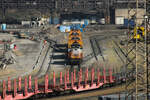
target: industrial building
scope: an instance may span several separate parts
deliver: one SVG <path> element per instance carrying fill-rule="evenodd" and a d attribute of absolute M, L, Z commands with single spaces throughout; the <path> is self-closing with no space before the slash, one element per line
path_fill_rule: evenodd
<path fill-rule="evenodd" d="M 12 13 L 7 9 L 15 9 L 19 8 L 22 11 L 27 8 L 30 9 L 37 9 L 37 7 L 39 12 L 34 11 L 36 12 L 34 13 L 38 13 L 34 15 L 42 15 L 42 13 L 46 14 L 49 13 L 48 15 L 50 19 L 51 22 L 52 18 L 56 23 L 63 22 L 63 20 L 67 19 L 70 20 L 77 19 L 79 20 L 84 19 L 95 20 L 99 21 L 101 18 L 105 18 L 106 23 L 110 23 L 113 24 L 115 23 L 114 19 L 116 19 L 116 17 L 121 16 L 125 18 L 127 18 L 127 10 L 128 6 L 127 5 L 127 1 L 119 0 L 92 0 L 88 1 L 82 0 L 76 1 L 66 1 L 60 0 L 52 1 L 54 0 L 44 1 L 39 1 L 33 0 L 22 2 L 24 1 L 17 0 L 12 2 L 12 0 L 5 1 L 3 0 L 1 2 L 1 6 L 3 12 L 1 15 L 5 16 L 5 13 L 8 13 L 6 17 L 6 18 Z M 119 11 L 120 8 L 122 12 L 123 9 L 126 9 L 124 15 L 118 15 Z M 134 7 L 135 5 L 135 1 L 131 0 L 133 5 Z M 23 14 L 22 17 L 25 21 L 25 17 Z M 41 9 L 45 10 L 43 11 L 45 12 L 41 12 Z M 81 16 L 77 16 L 77 14 L 79 15 Z M 30 11 L 28 10 L 29 11 L 24 11 L 26 12 Z M 7 21 L 9 21 L 8 19 Z M 18 12 L 19 14 L 19 11 Z M 115 13 L 115 16 L 114 15 Z M 19 18 L 19 15 L 18 16 Z M 59 20 L 61 21 L 58 21 Z"/>

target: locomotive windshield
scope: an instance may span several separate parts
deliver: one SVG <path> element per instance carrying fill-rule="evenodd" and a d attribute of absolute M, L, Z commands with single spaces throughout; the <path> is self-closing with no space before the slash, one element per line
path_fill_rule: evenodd
<path fill-rule="evenodd" d="M 71 48 L 80 48 L 81 46 L 81 45 L 77 43 L 73 43 L 71 46 Z"/>
<path fill-rule="evenodd" d="M 74 32 L 70 35 L 80 35 L 78 33 Z"/>
<path fill-rule="evenodd" d="M 80 38 L 78 37 L 72 37 L 71 41 L 72 40 L 80 40 Z"/>

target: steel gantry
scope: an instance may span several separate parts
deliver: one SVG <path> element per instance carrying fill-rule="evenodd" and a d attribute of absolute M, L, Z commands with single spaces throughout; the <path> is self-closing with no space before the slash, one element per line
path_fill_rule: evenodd
<path fill-rule="evenodd" d="M 53 11 L 55 8 L 56 3 L 55 5 L 55 0 L 0 0 L 0 9 L 2 12 L 3 20 L 5 17 L 6 11 L 9 9 L 42 9 L 43 11 L 47 11 L 48 8 L 50 11 Z"/>
<path fill-rule="evenodd" d="M 5 19 L 5 17 L 7 10 L 12 9 L 35 9 L 42 10 L 44 12 L 49 11 L 50 14 L 55 16 L 56 17 L 54 14 L 58 14 L 58 16 L 57 17 L 62 14 L 82 13 L 85 14 L 97 14 L 101 13 L 104 14 L 105 20 L 106 18 L 106 23 L 110 23 L 110 6 L 112 6 L 114 0 L 0 0 L 0 10 L 1 10 L 3 15 L 3 19 Z"/>
<path fill-rule="evenodd" d="M 148 100 L 149 98 L 149 80 L 148 82 L 149 74 L 149 59 L 148 61 L 149 55 L 149 46 L 148 42 L 149 32 L 148 22 L 149 16 L 148 18 L 149 13 L 147 7 L 149 7 L 149 2 L 150 0 L 136 0 L 136 8 L 132 7 L 130 2 L 128 2 L 128 20 L 133 20 L 135 21 L 135 25 L 133 29 L 129 23 L 128 27 L 129 31 L 128 30 L 128 35 L 127 52 L 126 69 L 126 76 L 127 78 L 126 83 L 126 87 L 127 93 L 126 100 L 128 100 L 128 97 L 132 95 L 137 100 Z M 141 37 L 142 39 L 143 40 L 136 38 L 134 40 L 133 42 L 133 35 L 132 33 L 136 32 L 135 36 L 139 35 L 138 34 L 138 27 L 141 27 L 141 24 L 143 28 L 144 26 L 144 36 Z M 141 8 L 143 9 L 142 12 L 144 11 L 144 16 L 141 17 L 141 10 L 138 9 Z M 143 19 L 143 24 L 140 23 L 139 20 Z M 131 90 L 131 87 L 135 87 L 133 88 Z M 130 24 L 130 21 L 129 22 Z"/>
<path fill-rule="evenodd" d="M 107 0 L 107 2 L 104 1 L 106 0 L 0 0 L 0 9 L 17 9 L 15 8 L 24 9 L 49 9 L 53 11 L 56 11 L 60 13 L 70 13 L 75 12 L 90 13 L 94 13 L 92 12 L 97 13 L 98 11 L 102 11 L 104 10 L 109 6 L 104 6 L 107 5 L 109 2 L 109 0 Z"/>

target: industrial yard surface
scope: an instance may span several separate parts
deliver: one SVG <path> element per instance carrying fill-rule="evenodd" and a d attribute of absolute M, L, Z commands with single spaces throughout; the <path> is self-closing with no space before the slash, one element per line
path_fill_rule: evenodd
<path fill-rule="evenodd" d="M 149 86 L 150 81 L 149 77 L 150 73 L 149 71 L 150 67 L 150 16 L 150 0 L 0 0 L 0 76 L 0 100 L 20 100 L 24 99 L 31 100 L 150 100 Z"/>

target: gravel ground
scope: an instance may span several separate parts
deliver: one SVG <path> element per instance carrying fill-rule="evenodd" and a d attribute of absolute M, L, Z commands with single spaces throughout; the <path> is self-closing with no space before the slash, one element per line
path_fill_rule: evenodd
<path fill-rule="evenodd" d="M 96 36 L 97 39 L 102 51 L 102 55 L 103 55 L 105 59 L 105 61 L 104 62 L 101 56 L 101 55 L 97 55 L 98 59 L 98 61 L 96 61 L 96 59 L 94 57 L 82 64 L 81 67 L 101 67 L 110 68 L 110 67 L 116 70 L 118 70 L 122 63 L 122 62 L 117 60 L 121 59 L 116 54 L 113 49 L 113 45 L 112 40 L 110 37 L 112 35 L 117 34 L 121 33 L 120 34 L 124 33 L 125 30 L 120 30 L 116 29 L 114 30 L 99 30 L 92 32 L 93 31 L 87 32 L 83 32 L 83 39 L 84 47 L 83 49 L 84 57 L 93 53 L 90 42 L 89 43 L 89 39 L 91 36 L 100 35 L 109 37 L 105 39 L 101 39 L 101 36 Z M 5 79 L 9 76 L 13 77 L 23 76 L 28 74 L 32 72 L 37 59 L 39 54 L 42 47 L 42 43 L 39 43 L 24 39 L 20 39 L 15 41 L 15 44 L 17 44 L 17 50 L 13 52 L 13 56 L 14 54 L 16 61 L 17 59 L 17 63 L 9 66 L 8 65 L 7 69 L 3 70 L 0 71 L 0 78 L 1 80 Z M 55 59 L 51 58 L 52 54 L 53 53 L 49 52 L 47 58 L 46 57 L 46 62 L 43 67 L 44 70 L 47 70 L 49 61 L 52 59 L 52 61 L 50 65 L 49 73 L 52 74 L 51 72 L 55 71 L 56 75 L 57 76 L 58 76 L 60 71 L 65 71 L 66 69 L 70 69 L 70 67 L 69 65 L 65 65 L 64 60 L 65 62 L 65 53 L 63 52 L 55 52 L 54 51 L 53 56 L 61 57 L 59 59 Z M 50 38 L 56 41 L 60 44 L 66 44 L 67 42 L 67 34 L 69 33 L 62 33 L 57 30 L 54 27 L 50 26 L 50 32 L 48 35 Z M 41 61 L 39 63 L 34 70 L 39 69 Z M 43 71 L 41 75 L 44 75 L 45 71 Z M 50 50 L 53 51 L 52 47 Z M 53 37 L 52 35 L 53 33 Z"/>
<path fill-rule="evenodd" d="M 113 48 L 114 48 L 114 44 L 113 43 L 112 38 L 118 40 L 119 42 L 119 38 L 115 37 L 110 37 L 113 35 L 125 34 L 124 33 L 125 30 L 112 30 L 106 31 L 108 30 L 104 30 L 100 31 L 97 31 L 93 33 L 89 32 L 83 32 L 83 42 L 84 46 L 83 49 L 84 57 L 93 53 L 90 42 L 89 43 L 89 39 L 91 36 L 98 35 L 102 35 L 102 37 L 100 36 L 96 36 L 97 39 L 102 51 L 102 55 L 104 56 L 105 60 L 104 62 L 101 55 L 97 55 L 98 59 L 98 61 L 96 61 L 96 59 L 94 57 L 90 59 L 84 63 L 81 64 L 82 69 L 83 68 L 88 67 L 98 67 L 102 69 L 103 69 L 104 66 L 107 70 L 108 69 L 110 68 L 116 72 L 119 72 L 121 70 L 121 66 L 124 64 L 120 61 L 120 59 L 116 53 Z M 52 62 L 50 72 L 52 76 L 52 72 L 55 71 L 56 76 L 60 77 L 59 76 L 59 72 L 61 71 L 63 72 L 67 69 L 70 69 L 71 71 L 71 66 L 67 65 L 65 65 L 64 61 L 65 60 L 61 58 L 59 59 L 52 59 Z M 65 42 L 66 38 L 66 33 L 62 33 L 57 37 L 58 43 L 63 44 L 67 42 Z M 61 57 L 66 54 L 58 52 L 53 54 L 55 55 L 53 56 L 59 56 Z M 108 37 L 104 39 L 100 39 L 103 37 Z M 74 68 L 79 68 L 76 66 L 74 66 Z M 58 63 L 53 63 L 56 62 Z"/>
<path fill-rule="evenodd" d="M 114 69 L 115 72 L 119 72 L 121 70 L 121 66 L 124 64 L 122 63 L 119 57 L 114 50 L 115 47 L 113 42 L 112 39 L 117 40 L 118 43 L 121 37 L 122 36 L 116 37 L 111 37 L 112 35 L 119 34 L 124 34 L 124 32 L 125 30 L 116 29 L 112 29 L 114 30 L 99 30 L 87 32 L 83 32 L 83 41 L 84 45 L 83 49 L 84 57 L 93 53 L 89 39 L 91 36 L 95 36 L 95 37 L 97 40 L 102 51 L 102 54 L 105 59 L 105 61 L 103 60 L 101 55 L 97 55 L 98 60 L 96 62 L 96 59 L 94 57 L 90 59 L 81 65 L 81 67 L 85 68 L 86 67 L 100 67 L 100 68 L 104 67 L 107 69 L 111 68 Z M 15 78 L 19 76 L 23 76 L 32 73 L 32 71 L 37 70 L 37 73 L 39 69 L 40 69 L 43 57 L 46 52 L 47 45 L 45 48 L 42 54 L 39 62 L 33 70 L 33 68 L 35 64 L 39 54 L 43 45 L 43 43 L 30 41 L 31 40 L 21 39 L 17 39 L 12 36 L 8 36 L 8 37 L 12 37 L 15 42 L 14 42 L 17 46 L 17 50 L 10 53 L 16 58 L 17 63 L 8 66 L 7 69 L 3 70 L 0 70 L 0 80 L 8 79 L 6 78 L 9 76 L 11 76 L 11 78 Z M 52 53 L 53 49 L 51 48 L 46 58 L 45 62 L 42 67 L 43 67 L 40 75 L 38 75 L 38 77 L 42 76 L 45 74 L 49 63 L 51 59 L 52 61 L 50 64 L 50 68 L 48 72 L 49 72 L 50 76 L 51 76 L 53 71 L 55 71 L 56 75 L 56 77 L 59 77 L 59 73 L 60 71 L 64 72 L 66 69 L 70 69 L 70 67 L 69 65 L 65 65 L 64 60 L 65 62 L 65 53 L 63 52 L 53 52 L 53 55 Z M 67 34 L 69 33 L 62 33 L 57 31 L 55 27 L 51 27 L 50 29 L 53 34 L 48 34 L 49 37 L 54 40 L 57 41 L 58 44 L 66 44 L 67 42 Z M 79 100 L 98 100 L 98 97 L 90 97 L 86 98 L 78 99 Z M 101 38 L 104 37 L 108 37 L 104 39 Z M 65 48 L 66 47 L 62 48 L 65 49 Z"/>
<path fill-rule="evenodd" d="M 23 76 L 28 74 L 33 70 L 31 70 L 34 65 L 35 62 L 37 58 L 38 53 L 39 55 L 39 51 L 40 49 L 42 44 L 37 42 L 32 41 L 24 39 L 16 39 L 16 41 L 14 41 L 14 45 L 15 44 L 17 45 L 17 49 L 13 51 L 10 51 L 9 54 L 13 56 L 16 61 L 16 63 L 14 64 L 8 65 L 6 69 L 2 70 L 0 70 L 0 80 L 4 80 L 5 79 L 6 81 L 7 77 L 15 78 L 19 76 Z"/>

